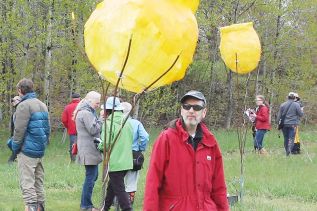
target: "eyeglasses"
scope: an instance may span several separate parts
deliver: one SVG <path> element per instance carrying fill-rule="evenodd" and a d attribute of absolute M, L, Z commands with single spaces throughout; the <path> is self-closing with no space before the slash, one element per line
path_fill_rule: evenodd
<path fill-rule="evenodd" d="M 205 108 L 203 107 L 205 106 L 197 105 L 183 104 L 182 105 L 183 109 L 188 110 L 190 110 L 192 107 L 194 111 L 199 111 Z"/>

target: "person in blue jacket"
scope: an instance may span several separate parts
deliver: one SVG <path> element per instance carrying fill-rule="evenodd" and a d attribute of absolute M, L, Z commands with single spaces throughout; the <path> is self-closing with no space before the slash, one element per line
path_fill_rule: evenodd
<path fill-rule="evenodd" d="M 139 151 L 143 152 L 145 151 L 148 144 L 149 139 L 149 135 L 141 122 L 137 120 L 132 118 L 131 119 L 130 115 L 128 120 L 132 126 L 133 130 L 133 134 L 132 151 Z M 140 172 L 138 171 L 131 170 L 129 171 L 128 171 L 125 177 L 125 189 L 128 194 L 129 192 L 131 204 L 132 203 L 133 203 L 136 191 L 137 191 L 137 184 Z M 123 114 L 128 115 L 132 108 L 131 104 L 127 102 L 126 102 L 121 103 L 121 104 L 123 108 Z"/>
<path fill-rule="evenodd" d="M 12 138 L 8 140 L 8 145 L 17 156 L 19 176 L 20 186 L 21 189 L 26 211 L 44 211 L 45 204 L 44 185 L 44 177 L 43 158 L 47 144 L 49 140 L 50 130 L 49 115 L 47 106 L 37 98 L 33 88 L 33 82 L 29 79 L 24 78 L 18 82 L 17 87 L 18 93 L 21 98 L 21 100 L 16 109 L 14 123 L 14 133 Z"/>

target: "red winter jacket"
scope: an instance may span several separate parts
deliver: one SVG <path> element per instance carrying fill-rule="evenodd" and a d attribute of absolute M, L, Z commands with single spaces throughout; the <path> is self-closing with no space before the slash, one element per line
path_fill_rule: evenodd
<path fill-rule="evenodd" d="M 77 134 L 75 122 L 72 119 L 73 113 L 75 109 L 80 101 L 78 98 L 78 100 L 76 99 L 77 100 L 72 100 L 71 103 L 66 106 L 62 114 L 62 122 L 65 128 L 67 128 L 68 134 L 71 135 L 75 135 Z"/>
<path fill-rule="evenodd" d="M 222 157 L 221 153 L 215 138 L 208 130 L 206 126 L 202 124 L 203 137 L 196 150 L 188 143 L 189 134 L 183 129 L 181 120 L 179 118 L 174 124 L 174 128 L 168 128 L 161 133 L 155 143 L 152 152 L 150 164 L 147 175 L 144 202 L 144 211 L 166 211 L 170 210 L 177 211 L 228 211 L 229 207 L 226 195 L 226 189 L 223 166 Z"/>
<path fill-rule="evenodd" d="M 256 117 L 255 124 L 256 129 L 261 129 L 270 130 L 271 128 L 271 126 L 269 120 L 269 108 L 267 106 L 263 105 L 260 105 L 256 113 Z"/>

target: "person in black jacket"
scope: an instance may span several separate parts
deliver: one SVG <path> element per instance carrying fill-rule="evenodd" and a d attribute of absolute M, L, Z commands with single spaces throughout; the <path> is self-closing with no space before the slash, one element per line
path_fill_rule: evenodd
<path fill-rule="evenodd" d="M 17 106 L 20 102 L 21 101 L 21 97 L 19 96 L 15 96 L 15 97 L 11 99 L 11 104 L 13 108 L 13 112 L 11 116 L 11 118 L 10 125 L 11 123 L 10 137 L 12 137 L 14 133 L 14 122 L 15 114 L 15 110 Z M 17 154 L 12 151 L 12 153 L 9 158 L 8 160 L 8 164 L 12 164 L 16 159 L 17 158 Z"/>

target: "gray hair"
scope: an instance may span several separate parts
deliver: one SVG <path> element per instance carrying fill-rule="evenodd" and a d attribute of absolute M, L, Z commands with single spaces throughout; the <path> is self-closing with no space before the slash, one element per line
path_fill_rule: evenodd
<path fill-rule="evenodd" d="M 100 101 L 101 97 L 101 94 L 95 91 L 91 91 L 87 93 L 84 99 L 81 100 L 76 107 L 73 113 L 73 118 L 71 119 L 75 120 L 78 112 L 85 104 L 91 105 L 93 102 Z"/>

